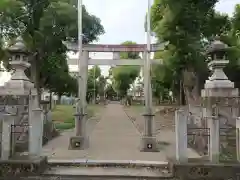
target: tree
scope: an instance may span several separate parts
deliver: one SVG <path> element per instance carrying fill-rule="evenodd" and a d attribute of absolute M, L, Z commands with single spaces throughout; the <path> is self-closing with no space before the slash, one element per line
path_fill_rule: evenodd
<path fill-rule="evenodd" d="M 106 87 L 106 91 L 105 89 L 106 93 L 106 97 L 111 100 L 115 98 L 116 96 L 117 98 L 117 94 L 114 90 L 112 84 L 108 84 Z"/>
<path fill-rule="evenodd" d="M 88 70 L 88 74 L 87 89 L 87 100 L 89 103 L 91 99 L 96 98 L 99 93 L 99 85 L 98 80 L 101 75 L 101 70 L 99 66 L 93 66 L 92 68 Z"/>
<path fill-rule="evenodd" d="M 42 65 L 44 66 L 45 64 L 45 67 L 41 68 L 44 70 L 41 72 L 51 73 L 51 75 L 47 77 L 46 81 L 47 81 L 45 88 L 49 89 L 51 92 L 55 92 L 60 98 L 63 95 L 77 95 L 77 89 L 78 91 L 77 83 L 77 79 L 69 75 L 67 63 L 66 65 L 66 55 L 61 55 L 63 56 L 57 55 L 56 57 L 55 53 L 53 56 L 49 56 L 49 58 L 45 61 L 50 61 L 50 62 L 46 62 Z M 62 68 L 54 67 L 54 64 L 60 64 Z M 47 65 L 51 63 L 52 62 L 53 63 L 52 67 L 51 67 Z M 59 63 L 54 63 L 54 62 L 58 62 Z"/>
<path fill-rule="evenodd" d="M 228 51 L 228 58 L 230 62 L 226 68 L 225 67 L 225 71 L 227 75 L 231 81 L 235 82 L 235 86 L 238 88 L 240 88 L 240 81 L 239 77 L 240 71 L 239 61 L 240 53 L 240 38 L 239 34 L 240 30 L 240 26 L 239 22 L 240 16 L 240 4 L 236 5 L 233 17 L 230 22 L 230 25 L 231 29 L 226 33 L 222 35 L 222 41 L 224 42 L 230 47 Z"/>
<path fill-rule="evenodd" d="M 107 80 L 106 79 L 103 75 L 101 75 L 98 80 L 98 84 L 99 90 L 100 101 L 103 102 L 105 99 L 105 88 Z"/>
<path fill-rule="evenodd" d="M 10 39 L 15 36 L 23 35 L 24 38 L 32 54 L 30 58 L 31 66 L 31 70 L 29 73 L 40 95 L 40 87 L 51 87 L 53 81 L 57 82 L 58 78 L 52 81 L 53 77 L 57 78 L 63 75 L 68 76 L 68 68 L 65 55 L 67 50 L 62 41 L 77 41 L 77 0 L 61 0 L 57 1 L 53 0 L 44 0 L 40 1 L 36 0 L 3 0 L 1 3 L 0 13 L 1 29 L 5 40 Z M 84 43 L 88 43 L 96 40 L 98 36 L 105 32 L 98 18 L 88 13 L 83 6 L 83 25 Z M 52 89 L 58 89 L 60 84 L 53 83 L 58 86 Z M 69 82 L 67 81 L 62 83 L 64 86 Z M 52 76 L 54 72 L 56 76 Z M 70 77 L 61 80 L 66 80 Z M 59 89 L 66 89 L 64 87 Z"/>
<path fill-rule="evenodd" d="M 127 91 L 130 87 L 131 84 L 134 83 L 134 82 L 138 76 L 140 71 L 140 67 L 136 66 L 116 66 L 118 67 L 111 68 L 111 72 L 110 72 L 112 76 L 113 86 L 114 90 L 121 96 L 123 97 L 127 95 Z M 120 53 L 120 58 L 123 59 L 139 59 L 139 53 L 131 52 L 123 52 L 125 53 Z M 129 41 L 125 41 L 127 42 L 122 43 L 123 45 L 132 44 L 136 44 L 136 43 Z"/>
<path fill-rule="evenodd" d="M 203 0 L 182 0 L 178 1 L 168 0 L 155 0 L 151 10 L 151 28 L 155 33 L 159 42 L 165 41 L 169 42 L 164 51 L 156 54 L 155 57 L 164 59 L 164 66 L 158 66 L 155 71 L 155 75 L 166 88 L 174 89 L 175 94 L 181 95 L 180 89 L 184 88 L 185 100 L 189 103 L 195 103 L 199 100 L 200 90 L 203 86 L 204 81 L 209 75 L 206 62 L 205 63 L 206 58 L 204 54 L 206 46 L 216 35 L 225 33 L 229 28 L 229 19 L 226 15 L 222 15 L 214 11 L 214 6 L 218 0 L 201 1 Z M 161 74 L 157 74 L 161 70 Z"/>
<path fill-rule="evenodd" d="M 99 66 L 97 65 L 93 66 L 88 72 L 88 77 L 93 77 L 91 78 L 98 79 L 101 75 L 101 70 Z"/>

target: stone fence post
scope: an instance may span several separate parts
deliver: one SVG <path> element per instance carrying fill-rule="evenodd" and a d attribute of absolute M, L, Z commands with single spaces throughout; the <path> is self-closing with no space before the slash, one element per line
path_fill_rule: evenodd
<path fill-rule="evenodd" d="M 182 110 L 178 110 L 176 111 L 175 112 L 175 125 L 176 143 L 176 160 L 181 163 L 186 162 L 188 161 L 187 146 L 187 113 Z"/>
<path fill-rule="evenodd" d="M 236 120 L 236 139 L 237 153 L 237 159 L 239 163 L 240 161 L 240 117 L 237 117 Z"/>
<path fill-rule="evenodd" d="M 16 117 L 16 115 L 12 114 L 5 114 L 3 115 L 2 128 L 2 134 L 1 155 L 1 160 L 8 160 L 12 154 L 11 151 L 12 151 L 11 134 L 11 127 L 14 123 L 14 121 Z"/>

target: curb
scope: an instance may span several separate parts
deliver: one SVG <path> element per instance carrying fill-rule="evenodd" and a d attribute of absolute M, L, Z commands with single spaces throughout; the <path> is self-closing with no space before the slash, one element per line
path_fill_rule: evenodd
<path fill-rule="evenodd" d="M 48 160 L 48 165 L 53 166 L 105 166 L 110 167 L 123 166 L 142 167 L 150 167 L 163 168 L 167 168 L 169 164 L 168 162 L 162 161 L 147 161 L 129 160 L 99 160 L 81 159 L 68 160 L 60 159 L 52 159 Z"/>
<path fill-rule="evenodd" d="M 41 177 L 42 179 L 47 178 L 59 178 L 67 180 L 83 179 L 86 180 L 95 180 L 93 179 L 99 180 L 103 179 L 104 180 L 108 179 L 113 180 L 118 180 L 122 179 L 129 180 L 148 180 L 154 180 L 165 179 L 163 180 L 169 179 L 173 179 L 173 176 L 144 176 L 126 175 L 61 175 L 55 176 L 57 175 L 46 174 L 48 175 L 42 175 Z M 29 178 L 31 178 L 30 176 Z"/>

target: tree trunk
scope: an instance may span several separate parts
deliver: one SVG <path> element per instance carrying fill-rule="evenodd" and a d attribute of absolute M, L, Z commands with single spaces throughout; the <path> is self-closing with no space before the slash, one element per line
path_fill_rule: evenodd
<path fill-rule="evenodd" d="M 184 93 L 183 90 L 183 84 L 181 79 L 179 82 L 179 104 L 180 106 L 183 105 L 183 96 L 184 98 L 183 93 Z"/>
<path fill-rule="evenodd" d="M 183 73 L 183 88 L 185 96 L 186 103 L 189 105 L 195 105 L 199 104 L 200 97 L 199 88 L 198 79 L 193 71 L 189 70 L 185 70 Z"/>
<path fill-rule="evenodd" d="M 35 57 L 32 57 L 31 63 L 31 67 L 30 72 L 31 70 L 31 76 L 30 78 L 33 83 L 34 83 L 34 87 L 35 87 L 37 91 L 38 101 L 38 102 L 40 106 L 41 96 L 41 92 L 39 78 L 40 78 L 39 75 L 39 69 L 37 68 L 38 66 L 37 67 L 38 56 L 33 56 Z"/>
<path fill-rule="evenodd" d="M 60 105 L 61 103 L 61 95 L 58 95 L 58 100 L 57 98 L 56 104 Z"/>
<path fill-rule="evenodd" d="M 52 110 L 52 92 L 50 90 L 49 95 L 50 93 L 49 97 L 49 101 L 50 105 L 49 103 L 49 109 Z"/>

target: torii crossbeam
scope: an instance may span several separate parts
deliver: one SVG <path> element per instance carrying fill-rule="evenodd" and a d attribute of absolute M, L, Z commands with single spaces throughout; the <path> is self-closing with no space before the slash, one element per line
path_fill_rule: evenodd
<path fill-rule="evenodd" d="M 119 66 L 143 66 L 144 64 L 144 60 L 142 59 L 89 59 L 88 61 L 88 65 L 98 65 Z M 76 58 L 69 58 L 68 60 L 68 64 L 71 65 L 77 65 L 78 63 L 78 59 Z M 162 59 L 152 59 L 151 62 L 151 64 L 162 64 Z"/>
<path fill-rule="evenodd" d="M 147 45 L 145 44 L 136 44 L 124 45 L 106 44 L 86 44 L 84 45 L 83 46 L 83 51 L 94 52 L 143 52 L 147 50 Z M 158 44 L 151 44 L 151 52 L 155 52 L 158 51 L 163 50 L 167 43 L 160 43 Z M 63 42 L 68 49 L 72 51 L 78 51 L 78 44 L 64 41 L 65 42 Z"/>
<path fill-rule="evenodd" d="M 83 45 L 83 51 L 92 52 L 111 52 L 115 53 L 124 52 L 145 52 L 147 47 L 146 44 L 121 45 L 107 44 L 86 44 L 88 45 Z M 89 57 L 88 61 L 88 65 L 114 65 L 119 66 L 117 65 L 126 66 L 132 65 L 137 66 L 143 66 L 144 64 L 144 60 L 142 59 L 94 59 L 90 59 Z M 163 50 L 166 44 L 167 43 L 162 43 L 160 44 L 152 44 L 151 47 L 151 52 L 155 52 L 158 51 Z M 74 51 L 78 51 L 78 44 L 76 43 L 64 42 L 64 43 L 69 50 Z M 68 60 L 68 64 L 71 65 L 77 65 L 78 63 L 78 58 L 69 58 Z M 162 60 L 160 59 L 153 59 L 155 60 L 151 60 L 151 64 L 162 64 Z"/>

